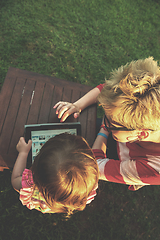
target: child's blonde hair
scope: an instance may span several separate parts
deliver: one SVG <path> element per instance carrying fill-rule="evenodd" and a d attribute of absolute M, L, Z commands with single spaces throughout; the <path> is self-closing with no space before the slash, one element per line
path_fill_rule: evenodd
<path fill-rule="evenodd" d="M 120 124 L 129 129 L 147 129 L 156 130 L 160 129 L 160 69 L 156 61 L 153 60 L 153 57 L 150 57 L 143 60 L 132 61 L 131 63 L 128 63 L 124 66 L 122 66 L 116 70 L 112 71 L 110 79 L 106 81 L 105 86 L 99 95 L 98 99 L 105 111 L 106 115 L 110 116 L 111 119 L 113 119 Z"/>
<path fill-rule="evenodd" d="M 58 212 L 65 213 L 69 215 L 73 213 L 74 210 L 78 210 L 81 211 L 85 208 L 88 197 L 92 191 L 96 186 L 98 182 L 99 172 L 97 163 L 92 151 L 87 142 L 81 137 L 65 133 L 56 136 L 44 144 L 39 153 L 36 157 L 32 166 L 33 179 L 36 186 L 43 195 L 48 205 L 53 212 Z"/>

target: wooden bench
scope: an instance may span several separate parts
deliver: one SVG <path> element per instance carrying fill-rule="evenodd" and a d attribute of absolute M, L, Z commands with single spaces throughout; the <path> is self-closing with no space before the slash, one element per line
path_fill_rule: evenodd
<path fill-rule="evenodd" d="M 70 102 L 74 102 L 90 90 L 92 89 L 91 87 L 73 82 L 67 81 L 53 77 L 43 75 L 28 71 L 10 67 L 4 82 L 0 95 L 0 170 L 3 170 L 4 168 L 13 167 L 15 160 L 17 156 L 16 145 L 20 137 L 24 135 L 24 124 L 30 124 L 41 123 L 60 122 L 53 108 L 54 104 L 61 100 Z M 82 130 L 82 135 L 88 142 L 92 146 L 96 133 L 96 114 L 97 106 L 94 104 L 83 111 L 78 119 L 74 119 L 71 115 L 67 120 L 67 122 L 80 121 Z"/>

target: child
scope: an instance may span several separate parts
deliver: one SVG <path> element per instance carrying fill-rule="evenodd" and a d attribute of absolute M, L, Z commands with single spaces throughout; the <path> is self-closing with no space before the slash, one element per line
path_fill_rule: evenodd
<path fill-rule="evenodd" d="M 104 124 L 100 131 L 100 136 L 96 139 L 103 138 L 106 145 L 108 136 L 110 132 L 113 138 L 116 142 L 117 149 L 113 149 L 113 153 L 117 150 L 118 156 L 115 160 L 111 157 L 106 158 L 105 153 L 96 141 L 93 147 L 96 157 L 101 159 L 98 162 L 100 174 L 100 179 L 108 181 L 130 185 L 129 190 L 137 190 L 143 186 L 148 185 L 160 185 L 160 102 L 160 69 L 155 60 L 151 57 L 141 60 L 133 61 L 113 71 L 110 79 L 105 82 L 105 84 L 101 84 L 89 92 L 84 96 L 73 104 L 64 102 L 58 102 L 54 107 L 59 118 L 63 121 L 71 114 L 74 113 L 74 118 L 78 117 L 81 111 L 86 107 L 98 101 L 98 99 L 105 112 Z"/>
<path fill-rule="evenodd" d="M 91 202 L 96 194 L 95 188 L 97 188 L 99 173 L 97 163 L 91 149 L 87 143 L 82 137 L 65 133 L 56 136 L 48 140 L 43 146 L 38 154 L 35 158 L 31 169 L 26 169 L 26 163 L 28 154 L 32 143 L 30 139 L 28 143 L 25 142 L 24 138 L 21 137 L 17 145 L 17 149 L 19 153 L 12 173 L 11 182 L 14 189 L 19 191 L 22 204 L 27 206 L 30 209 L 36 209 L 44 213 L 65 213 L 68 215 L 72 214 L 76 210 L 82 211 L 85 208 L 86 204 Z"/>

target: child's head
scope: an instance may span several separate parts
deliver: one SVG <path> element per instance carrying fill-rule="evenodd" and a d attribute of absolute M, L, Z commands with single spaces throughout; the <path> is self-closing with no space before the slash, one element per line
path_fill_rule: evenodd
<path fill-rule="evenodd" d="M 56 136 L 44 144 L 39 153 L 35 158 L 33 165 L 32 164 L 33 179 L 36 186 L 43 195 L 45 199 L 52 211 L 57 212 L 61 212 L 71 214 L 75 209 L 80 211 L 84 209 L 86 205 L 87 199 L 92 190 L 95 188 L 98 182 L 98 175 L 99 177 L 98 166 L 91 149 L 86 141 L 81 137 L 65 133 Z"/>
<path fill-rule="evenodd" d="M 160 123 L 160 69 L 158 66 L 156 61 L 151 57 L 141 60 L 133 61 L 113 71 L 110 79 L 106 81 L 106 85 L 101 92 L 98 98 L 99 101 L 103 107 L 107 116 L 112 121 L 114 121 L 125 127 L 129 129 L 148 129 L 155 130 L 159 129 Z"/>

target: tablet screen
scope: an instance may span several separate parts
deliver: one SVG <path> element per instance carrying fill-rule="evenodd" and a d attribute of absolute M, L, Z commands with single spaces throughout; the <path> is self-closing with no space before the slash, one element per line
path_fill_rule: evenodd
<path fill-rule="evenodd" d="M 35 131 L 31 131 L 32 148 L 32 162 L 33 162 L 35 157 L 41 148 L 45 143 L 46 142 L 51 138 L 57 135 L 62 133 L 66 133 L 66 132 L 68 133 L 77 135 L 77 130 L 75 129 L 58 129 L 54 130 L 49 130 Z"/>

